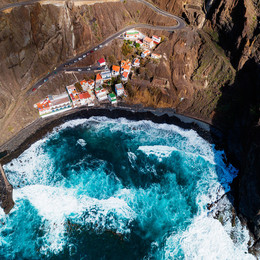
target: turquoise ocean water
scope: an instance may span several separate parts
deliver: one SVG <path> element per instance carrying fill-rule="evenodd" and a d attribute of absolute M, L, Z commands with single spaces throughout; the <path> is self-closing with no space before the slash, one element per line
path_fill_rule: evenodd
<path fill-rule="evenodd" d="M 52 133 L 35 143 L 17 158 L 4 166 L 8 177 L 14 188 L 15 206 L 10 215 L 6 216 L 1 212 L 0 217 L 0 259 L 251 259 L 253 255 L 247 254 L 248 232 L 241 225 L 237 218 L 235 227 L 231 224 L 229 211 L 224 214 L 223 225 L 213 217 L 215 209 L 207 210 L 207 204 L 215 201 L 230 189 L 229 185 L 238 172 L 231 166 L 226 166 L 223 161 L 224 152 L 215 150 L 213 145 L 204 140 L 193 130 L 184 130 L 174 125 L 156 124 L 149 121 L 130 121 L 123 118 L 111 119 L 104 117 L 93 117 L 89 119 L 72 120 L 55 129 Z M 231 204 L 226 200 L 222 207 L 229 208 Z"/>

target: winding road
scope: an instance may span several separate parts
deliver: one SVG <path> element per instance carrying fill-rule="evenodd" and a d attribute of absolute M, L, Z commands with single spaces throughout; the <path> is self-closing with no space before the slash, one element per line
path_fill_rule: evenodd
<path fill-rule="evenodd" d="M 99 69 L 95 66 L 91 67 L 91 66 L 83 68 L 69 68 L 67 67 L 85 58 L 89 55 L 95 51 L 102 48 L 115 39 L 125 32 L 131 29 L 142 28 L 156 30 L 163 30 L 171 32 L 175 30 L 183 29 L 186 25 L 183 19 L 158 8 L 150 3 L 144 0 L 128 0 L 133 1 L 141 3 L 147 6 L 153 10 L 161 15 L 168 17 L 177 21 L 177 25 L 173 26 L 154 26 L 146 24 L 136 24 L 126 27 L 115 33 L 111 35 L 106 39 L 102 42 L 81 54 L 71 59 L 60 65 L 54 70 L 41 79 L 28 90 L 27 93 L 29 95 L 47 81 L 51 76 L 55 76 L 58 72 L 67 71 L 80 71 L 89 72 Z M 45 0 L 30 0 L 32 1 L 21 2 L 10 4 L 0 8 L 0 11 L 4 11 L 11 8 L 22 6 L 30 5 L 38 2 L 42 2 Z M 87 2 L 90 0 L 80 0 L 81 2 L 85 1 Z M 65 2 L 67 0 L 61 0 Z"/>

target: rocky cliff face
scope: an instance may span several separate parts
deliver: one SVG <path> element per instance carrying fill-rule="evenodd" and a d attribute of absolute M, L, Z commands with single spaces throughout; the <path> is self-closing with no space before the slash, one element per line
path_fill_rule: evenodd
<path fill-rule="evenodd" d="M 31 108 L 30 100 L 25 93 L 36 81 L 55 67 L 69 58 L 87 49 L 124 27 L 134 23 L 146 23 L 164 25 L 174 24 L 174 21 L 169 21 L 164 17 L 159 16 L 146 6 L 138 3 L 106 3 L 87 6 L 76 7 L 68 3 L 63 6 L 45 5 L 37 4 L 25 7 L 15 8 L 10 13 L 0 13 L 0 51 L 1 55 L 0 70 L 0 129 L 1 133 L 0 140 L 1 144 L 26 125 L 36 118 L 37 114 Z M 117 12 L 114 11 L 116 7 Z"/>
<path fill-rule="evenodd" d="M 179 1 L 172 1 L 164 0 L 162 1 L 152 0 L 164 9 L 168 9 L 174 13 L 181 15 L 195 28 L 201 28 L 211 39 L 211 43 L 213 43 L 217 49 L 223 50 L 222 57 L 229 61 L 212 77 L 217 79 L 217 84 L 207 79 L 208 87 L 198 91 L 193 98 L 194 102 L 199 108 L 193 110 L 193 105 L 187 104 L 183 111 L 199 117 L 211 119 L 212 123 L 223 130 L 226 140 L 226 151 L 228 152 L 233 163 L 240 168 L 239 179 L 235 192 L 237 194 L 235 202 L 237 210 L 247 218 L 250 229 L 254 234 L 257 242 L 252 250 L 259 254 L 260 224 L 259 213 L 260 207 L 259 176 L 260 168 L 259 164 L 260 158 L 259 134 L 260 82 L 260 31 L 259 27 L 260 7 L 260 2 L 253 0 L 239 0 L 235 1 L 229 0 L 225 1 L 219 0 L 195 1 L 197 0 Z M 206 51 L 212 52 L 207 49 L 203 49 L 196 57 L 204 63 L 207 58 Z M 221 63 L 217 62 L 219 56 L 212 57 L 208 67 L 213 69 L 216 62 L 219 67 Z M 205 113 L 205 109 L 199 100 L 204 100 L 206 109 L 210 109 L 210 104 L 213 105 L 212 113 Z M 209 92 L 216 96 L 212 98 L 204 96 Z M 195 12 L 195 6 L 201 7 L 202 12 Z M 205 69 L 205 76 L 210 76 L 210 69 Z M 195 75 L 198 71 L 195 70 L 191 75 Z M 203 81 L 203 74 L 199 79 Z M 196 76 L 191 79 L 196 79 Z"/>

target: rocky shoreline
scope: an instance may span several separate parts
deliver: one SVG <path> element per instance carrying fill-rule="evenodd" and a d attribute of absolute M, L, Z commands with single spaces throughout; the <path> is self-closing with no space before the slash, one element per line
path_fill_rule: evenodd
<path fill-rule="evenodd" d="M 82 118 L 89 118 L 93 116 L 105 116 L 111 118 L 115 118 L 124 117 L 130 120 L 150 120 L 156 123 L 164 123 L 177 125 L 185 129 L 194 129 L 198 134 L 209 142 L 214 143 L 219 139 L 218 145 L 221 145 L 221 131 L 207 123 L 190 117 L 179 114 L 173 109 L 161 109 L 145 108 L 141 106 L 129 106 L 123 103 L 115 107 L 109 104 L 105 104 L 98 107 L 84 107 L 78 108 L 53 116 L 45 118 L 39 118 L 19 132 L 19 133 L 0 147 L 0 156 L 2 153 L 2 158 L 0 158 L 0 163 L 5 164 L 16 158 L 33 143 L 40 139 L 56 127 L 70 120 Z"/>
<path fill-rule="evenodd" d="M 173 109 L 163 109 L 145 108 L 141 106 L 130 106 L 123 103 L 115 107 L 108 104 L 104 104 L 98 107 L 83 107 L 74 109 L 58 115 L 47 118 L 39 118 L 18 133 L 17 135 L 0 147 L 0 156 L 1 154 L 0 163 L 5 164 L 16 158 L 31 145 L 43 137 L 50 132 L 56 127 L 70 120 L 84 118 L 89 118 L 93 116 L 105 116 L 109 118 L 116 118 L 123 117 L 130 120 L 149 120 L 156 123 L 174 124 L 185 129 L 193 129 L 204 139 L 211 143 L 215 144 L 217 149 L 223 149 L 225 145 L 224 144 L 222 132 L 215 127 L 203 121 L 179 114 Z M 13 205 L 13 200 L 11 199 L 7 201 L 2 201 L 3 205 Z M 235 191 L 233 189 L 231 196 L 235 196 Z M 246 225 L 245 221 L 242 222 Z M 237 216 L 241 219 L 241 216 Z"/>

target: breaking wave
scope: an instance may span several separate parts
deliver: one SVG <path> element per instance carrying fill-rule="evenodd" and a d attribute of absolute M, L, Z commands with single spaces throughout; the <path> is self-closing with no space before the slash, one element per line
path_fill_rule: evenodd
<path fill-rule="evenodd" d="M 149 121 L 130 121 L 123 118 L 111 119 L 104 117 L 93 117 L 89 119 L 82 119 L 70 121 L 56 128 L 44 138 L 35 143 L 16 159 L 4 166 L 7 175 L 14 188 L 15 207 L 8 216 L 0 214 L 0 257 L 6 259 L 27 258 L 31 259 L 50 258 L 63 258 L 119 259 L 254 259 L 248 252 L 247 244 L 250 239 L 248 232 L 236 216 L 232 223 L 232 205 L 226 197 L 221 198 L 230 188 L 230 184 L 237 174 L 237 170 L 232 165 L 226 166 L 223 160 L 224 155 L 223 151 L 218 151 L 193 130 L 184 130 L 174 125 L 156 124 Z M 220 199 L 219 203 L 209 210 L 206 206 Z M 221 208 L 221 213 L 217 213 Z"/>

